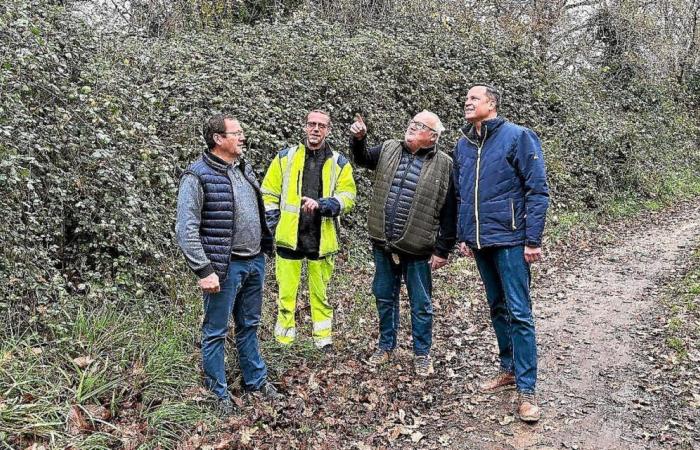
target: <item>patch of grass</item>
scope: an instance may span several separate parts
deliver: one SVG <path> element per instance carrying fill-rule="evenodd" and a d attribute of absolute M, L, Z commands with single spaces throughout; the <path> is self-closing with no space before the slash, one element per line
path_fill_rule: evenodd
<path fill-rule="evenodd" d="M 302 424 L 297 430 L 298 433 L 303 434 L 308 434 L 312 432 L 314 430 L 307 424 Z"/>
<path fill-rule="evenodd" d="M 116 437 L 107 433 L 96 432 L 88 435 L 81 440 L 76 444 L 76 448 L 82 450 L 110 450 L 120 446 L 120 442 Z"/>
<path fill-rule="evenodd" d="M 686 346 L 684 340 L 676 336 L 667 338 L 666 342 L 669 347 L 674 350 L 679 358 L 684 359 L 687 357 L 687 353 Z"/>
<path fill-rule="evenodd" d="M 649 210 L 652 211 L 658 211 L 664 208 L 665 204 L 662 202 L 658 200 L 646 200 L 643 204 L 643 209 Z"/>
<path fill-rule="evenodd" d="M 677 317 L 672 317 L 668 322 L 667 326 L 669 331 L 673 333 L 675 333 L 681 330 L 684 324 L 683 320 L 680 317 L 676 316 Z"/>
<path fill-rule="evenodd" d="M 602 219 L 622 219 L 631 217 L 644 211 L 659 211 L 668 206 L 680 201 L 700 196 L 700 178 L 695 170 L 686 169 L 685 170 L 664 174 L 660 180 L 652 186 L 646 195 L 641 195 L 635 191 L 631 191 L 619 196 L 615 197 L 601 205 L 596 214 L 598 222 Z M 566 218 L 567 214 L 560 214 L 561 222 L 564 227 L 571 218 Z M 577 213 L 570 213 L 575 217 L 577 217 Z"/>
<path fill-rule="evenodd" d="M 44 439 L 49 439 L 65 426 L 65 421 L 62 416 L 64 411 L 62 407 L 52 404 L 44 399 L 40 399 L 27 402 L 21 397 L 6 397 L 6 400 L 0 404 L 0 435 L 4 434 L 7 436 L 20 436 L 24 435 Z"/>
<path fill-rule="evenodd" d="M 631 196 L 627 196 L 625 197 L 619 197 L 614 199 L 606 205 L 603 209 L 612 219 L 619 219 L 629 217 L 640 213 L 644 209 L 647 204 L 648 200 L 640 200 L 639 198 Z"/>
<path fill-rule="evenodd" d="M 694 295 L 700 295 L 700 283 L 694 283 L 692 284 L 691 284 L 688 290 L 688 293 Z"/>
<path fill-rule="evenodd" d="M 622 220 L 631 218 L 644 211 L 660 211 L 675 203 L 700 196 L 700 179 L 697 175 L 698 170 L 685 169 L 680 171 L 664 174 L 659 181 L 653 184 L 645 195 L 633 190 L 604 201 L 597 209 L 587 210 L 556 210 L 551 208 L 548 214 L 547 223 L 546 239 L 550 245 L 556 245 L 560 242 L 565 241 L 585 230 L 594 230 L 598 225 L 606 223 L 612 220 Z M 605 243 L 605 236 L 599 236 L 600 242 Z"/>
<path fill-rule="evenodd" d="M 592 228 L 596 223 L 596 216 L 591 212 L 569 211 L 560 211 L 562 212 L 552 213 L 548 223 L 547 234 L 548 238 L 556 242 L 569 236 L 574 230 L 582 228 Z"/>
<path fill-rule="evenodd" d="M 667 346 L 674 351 L 680 362 L 684 362 L 690 351 L 694 351 L 698 346 L 697 335 L 700 330 L 700 310 L 698 306 L 698 294 L 700 294 L 700 251 L 695 250 L 689 260 L 690 268 L 683 278 L 669 287 L 663 301 L 667 316 L 665 341 Z"/>
<path fill-rule="evenodd" d="M 122 377 L 114 375 L 108 360 L 101 367 L 98 365 L 92 365 L 84 370 L 78 369 L 77 373 L 79 381 L 75 389 L 75 402 L 78 404 L 83 404 L 91 400 L 97 400 L 104 397 L 106 394 L 110 393 L 124 381 Z"/>
<path fill-rule="evenodd" d="M 669 174 L 663 179 L 662 186 L 660 193 L 666 201 L 671 201 L 700 195 L 700 178 L 694 170 L 687 170 Z"/>
<path fill-rule="evenodd" d="M 199 385 L 196 357 L 192 344 L 199 328 L 199 305 L 194 302 L 182 304 L 180 309 L 151 299 L 142 300 L 150 302 L 150 314 L 132 314 L 116 309 L 111 305 L 104 306 L 83 304 L 68 321 L 71 326 L 55 330 L 51 340 L 32 333 L 3 340 L 0 350 L 0 436 L 5 435 L 13 448 L 28 446 L 30 442 L 45 440 L 51 447 L 100 448 L 114 448 L 118 443 L 112 433 L 114 425 L 98 423 L 95 431 L 70 436 L 66 429 L 67 415 L 73 405 L 100 405 L 118 416 L 137 399 L 143 402 L 143 408 L 129 411 L 129 415 L 137 414 L 134 419 L 148 422 L 146 448 L 174 448 L 186 431 L 194 429 L 199 422 L 213 420 L 207 408 L 190 402 L 186 397 L 187 390 Z M 75 359 L 89 357 L 89 363 Z M 142 304 L 138 310 L 146 310 Z"/>
<path fill-rule="evenodd" d="M 176 402 L 172 403 L 165 403 L 152 409 L 146 414 L 146 418 L 150 427 L 156 431 L 155 435 L 140 448 L 174 448 L 182 438 L 187 435 L 187 432 L 195 428 L 193 425 L 201 422 L 210 422 L 214 420 L 214 416 L 198 405 L 188 402 Z"/>

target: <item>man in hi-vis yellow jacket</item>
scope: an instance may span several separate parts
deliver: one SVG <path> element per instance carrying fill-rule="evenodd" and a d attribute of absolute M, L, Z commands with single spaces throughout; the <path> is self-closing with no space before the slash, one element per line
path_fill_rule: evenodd
<path fill-rule="evenodd" d="M 307 116 L 305 128 L 306 138 L 305 143 L 284 149 L 278 153 L 270 165 L 263 181 L 262 190 L 267 222 L 275 237 L 276 249 L 276 276 L 279 288 L 277 323 L 274 332 L 277 341 L 283 344 L 291 344 L 296 337 L 295 308 L 303 260 L 308 259 L 308 276 L 313 337 L 316 347 L 332 351 L 332 329 L 333 309 L 327 298 L 327 286 L 334 268 L 334 255 L 339 251 L 338 216 L 351 210 L 355 203 L 356 189 L 351 166 L 347 158 L 334 150 L 325 142 L 330 130 L 331 122 L 329 114 L 320 110 L 313 110 Z"/>

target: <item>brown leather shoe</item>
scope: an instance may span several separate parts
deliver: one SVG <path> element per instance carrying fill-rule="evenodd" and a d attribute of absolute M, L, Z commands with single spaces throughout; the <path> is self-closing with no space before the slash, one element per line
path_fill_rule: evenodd
<path fill-rule="evenodd" d="M 536 398 L 534 393 L 519 393 L 518 398 L 517 416 L 524 422 L 536 422 L 540 419 L 541 411 L 537 405 Z"/>
<path fill-rule="evenodd" d="M 379 366 L 389 362 L 392 356 L 392 352 L 378 348 L 373 353 L 368 360 L 368 365 L 373 368 L 375 368 Z"/>
<path fill-rule="evenodd" d="M 501 392 L 507 390 L 515 389 L 515 377 L 513 373 L 504 372 L 500 372 L 499 375 L 479 385 L 479 389 L 481 393 L 490 394 Z"/>

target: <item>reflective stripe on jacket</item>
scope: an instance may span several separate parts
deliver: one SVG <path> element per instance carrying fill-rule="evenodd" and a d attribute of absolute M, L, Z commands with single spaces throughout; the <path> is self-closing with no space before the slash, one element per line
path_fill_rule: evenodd
<path fill-rule="evenodd" d="M 300 145 L 280 151 L 270 165 L 263 181 L 262 188 L 263 198 L 270 228 L 275 230 L 276 246 L 297 250 L 298 229 L 301 206 L 301 192 L 306 149 L 301 143 Z M 322 171 L 322 198 L 335 198 L 340 205 L 341 213 L 348 213 L 355 205 L 356 188 L 352 173 L 352 168 L 347 158 L 336 151 L 332 151 L 332 156 L 324 163 Z M 334 217 L 323 216 L 321 224 L 321 233 L 319 251 L 320 257 L 335 253 L 339 250 L 337 223 Z"/>

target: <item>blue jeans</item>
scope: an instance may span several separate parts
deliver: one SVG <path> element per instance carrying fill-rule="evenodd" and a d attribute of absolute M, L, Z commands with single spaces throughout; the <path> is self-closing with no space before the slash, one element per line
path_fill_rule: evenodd
<path fill-rule="evenodd" d="M 524 393 L 534 393 L 536 388 L 537 368 L 537 355 L 535 329 L 529 293 L 530 275 L 529 265 L 524 258 L 524 246 L 498 247 L 473 250 L 477 266 L 484 284 L 493 327 L 497 338 L 502 369 L 515 374 L 517 391 Z"/>
<path fill-rule="evenodd" d="M 229 265 L 227 277 L 221 285 L 220 292 L 213 294 L 204 294 L 204 318 L 202 326 L 202 339 L 201 343 L 202 363 L 205 379 L 205 385 L 220 398 L 227 398 L 228 394 L 224 360 L 224 346 L 228 332 L 229 317 L 233 315 L 235 330 L 235 340 L 243 382 L 244 389 L 249 391 L 258 389 L 266 382 L 267 368 L 259 352 L 257 330 L 260 323 L 265 264 L 264 254 L 246 260 L 232 260 Z"/>
<path fill-rule="evenodd" d="M 411 309 L 411 318 L 413 345 L 415 355 L 426 355 L 430 352 L 432 341 L 432 330 L 433 312 L 431 300 L 432 286 L 432 277 L 428 258 L 416 258 L 402 257 L 398 265 L 393 262 L 390 254 L 374 246 L 375 275 L 373 282 L 373 292 L 375 296 L 379 318 L 380 333 L 378 347 L 387 351 L 391 351 L 396 347 L 399 324 L 399 296 L 402 276 L 406 283 Z"/>

